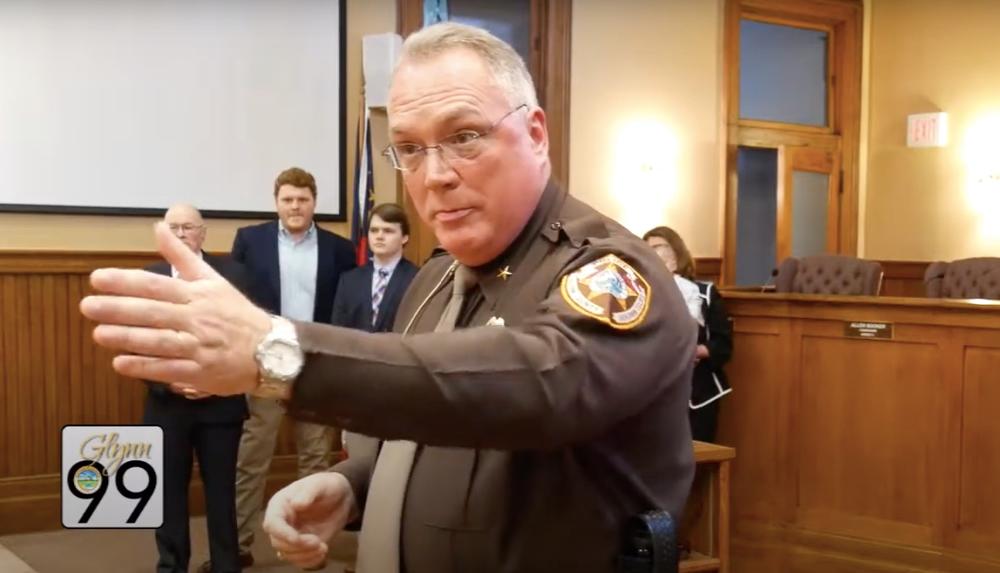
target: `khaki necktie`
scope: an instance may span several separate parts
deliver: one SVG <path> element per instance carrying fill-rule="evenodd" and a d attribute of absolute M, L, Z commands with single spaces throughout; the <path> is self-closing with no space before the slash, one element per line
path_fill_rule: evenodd
<path fill-rule="evenodd" d="M 400 545 L 401 521 L 404 498 L 417 447 L 416 443 L 404 440 L 384 441 L 378 457 L 367 496 L 357 558 L 357 573 L 398 573 L 400 569 L 401 550 Z M 476 283 L 475 273 L 468 267 L 459 264 L 455 271 L 451 298 L 446 306 L 434 332 L 453 331 L 468 290 Z"/>

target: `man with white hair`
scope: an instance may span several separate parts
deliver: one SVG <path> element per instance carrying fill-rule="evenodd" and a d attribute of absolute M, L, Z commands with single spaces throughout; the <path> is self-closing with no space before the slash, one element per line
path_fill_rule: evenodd
<path fill-rule="evenodd" d="M 164 522 L 154 533 L 159 556 L 157 573 L 186 573 L 191 552 L 189 530 L 188 495 L 193 459 L 196 453 L 204 486 L 209 548 L 216 573 L 232 573 L 241 571 L 238 554 L 235 502 L 236 460 L 243 422 L 248 414 L 244 395 L 214 396 L 187 385 L 150 382 L 142 422 L 162 427 L 164 439 Z M 242 267 L 227 257 L 206 254 L 201 250 L 208 231 L 199 211 L 191 205 L 178 204 L 169 208 L 164 217 L 166 227 L 188 249 L 222 276 L 241 288 L 245 287 L 245 277 Z M 165 276 L 177 276 L 177 270 L 164 260 L 152 265 L 146 270 Z"/>
<path fill-rule="evenodd" d="M 162 249 L 194 283 L 108 269 L 95 271 L 91 283 L 106 295 L 84 299 L 81 311 L 100 324 L 93 335 L 100 344 L 129 353 L 113 360 L 118 372 L 194 384 L 202 391 L 224 394 L 248 391 L 287 398 L 292 416 L 379 438 L 330 470 L 296 481 L 271 498 L 263 525 L 280 557 L 304 568 L 323 564 L 331 536 L 362 517 L 358 567 L 359 573 L 546 571 L 609 573 L 615 570 L 623 531 L 632 516 L 656 508 L 681 513 L 693 474 L 693 451 L 686 415 L 696 334 L 674 282 L 654 253 L 626 229 L 567 194 L 551 181 L 546 120 L 523 62 L 509 46 L 483 30 L 448 22 L 423 29 L 407 38 L 391 85 L 388 114 L 391 144 L 385 153 L 399 171 L 421 220 L 432 227 L 441 247 L 419 271 L 398 310 L 394 333 L 374 334 L 271 317 L 245 300 L 158 229 Z"/>

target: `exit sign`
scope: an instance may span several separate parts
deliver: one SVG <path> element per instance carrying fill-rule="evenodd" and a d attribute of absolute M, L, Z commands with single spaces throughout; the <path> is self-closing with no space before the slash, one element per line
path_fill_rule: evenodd
<path fill-rule="evenodd" d="M 907 127 L 907 147 L 945 147 L 948 142 L 948 128 L 947 113 L 942 112 L 915 114 L 908 116 Z"/>

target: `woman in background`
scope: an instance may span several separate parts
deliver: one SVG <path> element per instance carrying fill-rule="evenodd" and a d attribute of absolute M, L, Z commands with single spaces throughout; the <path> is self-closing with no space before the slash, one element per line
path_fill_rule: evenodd
<path fill-rule="evenodd" d="M 658 255 L 672 273 L 693 317 L 698 322 L 698 343 L 694 359 L 695 363 L 690 402 L 690 422 L 693 439 L 706 442 L 714 442 L 717 427 L 720 399 L 731 391 L 722 366 L 730 359 L 732 351 L 732 334 L 731 321 L 725 309 L 722 297 L 712 283 L 695 280 L 694 262 L 683 240 L 674 230 L 662 225 L 647 232 L 642 238 Z"/>

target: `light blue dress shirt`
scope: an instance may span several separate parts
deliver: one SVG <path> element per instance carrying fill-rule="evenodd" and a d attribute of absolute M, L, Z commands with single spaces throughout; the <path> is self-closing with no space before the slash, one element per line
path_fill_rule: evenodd
<path fill-rule="evenodd" d="M 280 269 L 281 303 L 282 316 L 295 320 L 312 322 L 314 318 L 316 283 L 318 264 L 318 240 L 315 222 L 311 225 L 302 239 L 297 242 L 279 220 L 278 245 L 279 265 Z"/>

